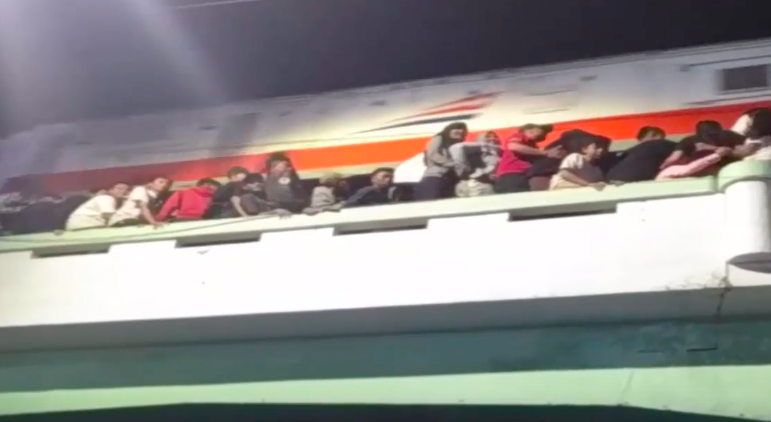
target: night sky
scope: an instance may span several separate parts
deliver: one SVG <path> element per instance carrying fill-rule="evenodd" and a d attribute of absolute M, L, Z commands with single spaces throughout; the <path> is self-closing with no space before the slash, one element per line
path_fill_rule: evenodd
<path fill-rule="evenodd" d="M 644 51 L 771 37 L 771 3 L 767 0 L 266 0 L 212 7 L 178 9 L 174 6 L 218 0 L 0 0 L 0 59 L 0 132 L 7 134 L 39 124 L 124 115 L 282 95 L 300 94 L 409 80 Z"/>

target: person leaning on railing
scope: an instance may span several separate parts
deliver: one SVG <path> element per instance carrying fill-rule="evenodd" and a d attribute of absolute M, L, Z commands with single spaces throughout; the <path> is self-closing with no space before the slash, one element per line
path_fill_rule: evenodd
<path fill-rule="evenodd" d="M 126 196 L 129 192 L 130 186 L 128 183 L 119 182 L 112 185 L 108 190 L 98 193 L 83 203 L 71 213 L 67 219 L 65 226 L 67 231 L 107 227 L 110 220 L 117 211 L 120 203 Z"/>
<path fill-rule="evenodd" d="M 602 191 L 606 185 L 604 175 L 602 171 L 596 164 L 604 152 L 604 147 L 597 138 L 585 137 L 586 138 L 577 139 L 574 147 L 577 152 L 572 153 L 568 155 L 562 160 L 558 172 L 552 177 L 550 185 L 550 190 L 555 190 L 584 187 L 591 187 Z"/>
<path fill-rule="evenodd" d="M 542 157 L 561 158 L 565 157 L 565 151 L 561 148 L 542 150 L 537 147 L 537 143 L 543 140 L 553 129 L 551 125 L 526 124 L 521 127 L 517 133 L 504 140 L 502 146 L 502 154 L 496 170 L 495 193 L 505 193 L 528 192 L 530 188 L 528 172 L 533 162 Z"/>
<path fill-rule="evenodd" d="M 500 140 L 495 132 L 489 131 L 479 135 L 474 142 L 463 142 L 452 145 L 449 151 L 456 164 L 456 173 L 460 179 L 455 188 L 455 194 L 459 197 L 469 197 L 484 196 L 494 194 L 493 184 L 495 171 L 500 160 Z"/>
<path fill-rule="evenodd" d="M 464 141 L 468 132 L 466 123 L 455 122 L 448 125 L 429 140 L 425 149 L 424 156 L 425 170 L 421 179 L 415 187 L 415 200 L 432 200 L 452 197 L 459 177 L 455 174 L 456 164 L 449 150 L 453 145 Z"/>
<path fill-rule="evenodd" d="M 771 109 L 765 108 L 757 108 L 748 111 L 737 121 L 732 130 L 747 138 L 744 145 L 735 148 L 734 155 L 745 160 L 771 160 Z"/>
<path fill-rule="evenodd" d="M 133 226 L 136 225 L 149 224 L 156 228 L 162 226 L 162 223 L 156 220 L 150 208 L 150 202 L 169 186 L 169 179 L 165 177 L 160 176 L 154 178 L 148 183 L 144 185 L 134 187 L 122 205 L 111 218 L 109 225 L 113 227 Z"/>

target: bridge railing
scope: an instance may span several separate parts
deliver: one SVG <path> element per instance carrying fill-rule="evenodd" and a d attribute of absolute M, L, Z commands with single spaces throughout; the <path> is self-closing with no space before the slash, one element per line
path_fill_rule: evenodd
<path fill-rule="evenodd" d="M 341 235 L 377 231 L 424 228 L 450 217 L 477 216 L 506 213 L 513 219 L 533 219 L 590 213 L 612 212 L 619 203 L 714 194 L 737 180 L 771 175 L 771 170 L 763 163 L 742 163 L 727 168 L 717 177 L 694 178 L 659 182 L 644 182 L 608 187 L 602 191 L 585 188 L 555 191 L 533 192 L 472 198 L 458 198 L 429 202 L 395 204 L 384 206 L 347 209 L 335 213 L 329 212 L 314 216 L 296 215 L 286 219 L 258 217 L 176 223 L 157 229 L 148 226 L 98 229 L 82 231 L 13 236 L 0 238 L 0 253 L 28 251 L 43 255 L 97 252 L 104 251 L 112 246 L 129 243 L 168 240 L 175 240 L 179 246 L 199 245 L 259 240 L 260 236 L 269 233 L 325 228 L 334 229 L 334 235 Z"/>

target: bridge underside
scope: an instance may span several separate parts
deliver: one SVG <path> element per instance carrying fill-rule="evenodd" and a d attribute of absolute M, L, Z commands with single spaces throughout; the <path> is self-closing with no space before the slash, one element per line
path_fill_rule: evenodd
<path fill-rule="evenodd" d="M 7 354 L 0 355 L 0 413 L 12 420 L 20 416 L 61 420 L 162 420 L 376 420 L 577 420 L 576 415 L 592 420 L 622 420 L 730 420 L 734 418 L 771 421 L 771 405 L 768 400 L 771 382 L 771 342 L 765 334 L 771 327 L 771 321 L 719 323 L 715 322 L 620 326 L 555 328 L 467 333 L 426 334 L 125 349 Z"/>

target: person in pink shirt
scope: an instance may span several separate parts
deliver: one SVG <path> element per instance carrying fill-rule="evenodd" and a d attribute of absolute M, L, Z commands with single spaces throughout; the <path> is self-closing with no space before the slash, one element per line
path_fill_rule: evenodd
<path fill-rule="evenodd" d="M 718 147 L 713 153 L 699 158 L 688 161 L 688 158 L 681 158 L 680 161 L 665 168 L 659 172 L 655 180 L 659 181 L 690 177 L 695 175 L 707 169 L 720 163 L 726 157 L 732 155 L 732 149 L 727 147 Z"/>

